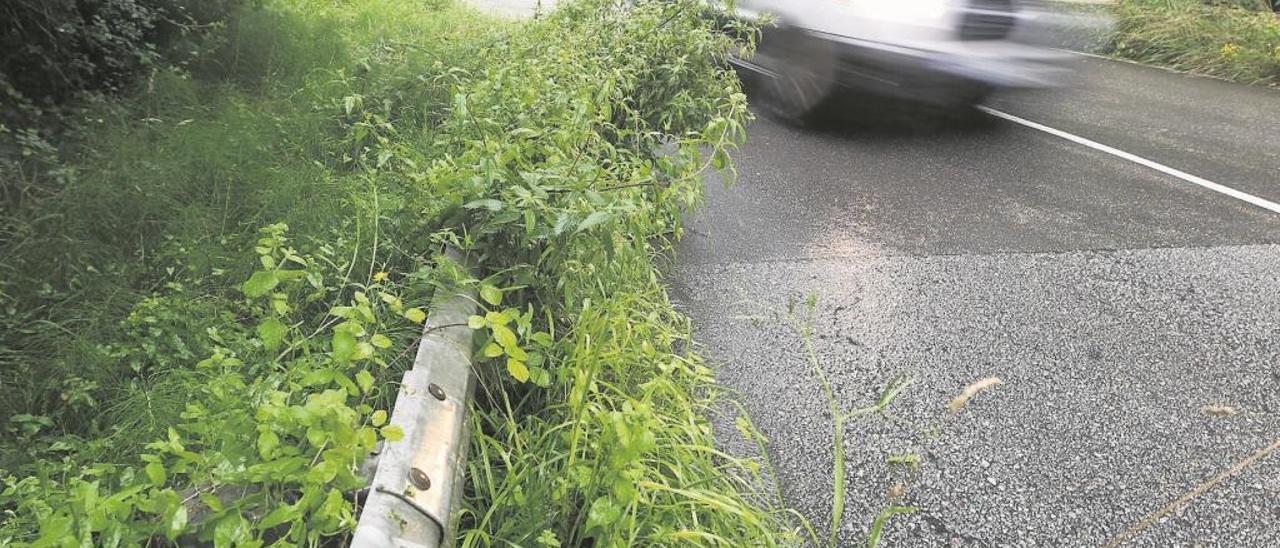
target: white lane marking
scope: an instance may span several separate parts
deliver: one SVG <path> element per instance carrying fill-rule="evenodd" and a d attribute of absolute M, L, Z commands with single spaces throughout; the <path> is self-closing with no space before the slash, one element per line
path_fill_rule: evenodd
<path fill-rule="evenodd" d="M 986 113 L 1096 150 L 1127 160 L 1185 181 L 1268 210 L 1280 214 L 1280 204 L 1182 171 L 1091 140 L 1006 113 L 980 104 L 977 108 Z"/>

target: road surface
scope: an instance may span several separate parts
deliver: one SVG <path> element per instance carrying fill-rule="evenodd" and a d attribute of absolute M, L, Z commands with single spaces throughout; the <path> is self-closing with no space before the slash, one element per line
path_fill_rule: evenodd
<path fill-rule="evenodd" d="M 787 307 L 815 294 L 814 339 L 821 366 L 845 412 L 870 403 L 897 377 L 913 379 L 890 406 L 890 417 L 866 417 L 851 424 L 846 438 L 848 507 L 841 521 L 840 545 L 859 545 L 877 512 L 895 501 L 921 510 L 892 520 L 884 536 L 887 546 L 1095 546 L 1123 538 L 1131 546 L 1280 546 L 1280 457 L 1268 454 L 1280 431 L 1280 213 L 1039 129 L 996 118 L 974 127 L 923 124 L 890 115 L 844 129 L 798 130 L 763 118 L 751 124 L 749 141 L 737 156 L 740 178 L 732 189 L 710 180 L 707 208 L 692 216 L 671 273 L 672 294 L 695 323 L 695 339 L 770 441 L 769 452 L 784 497 L 823 531 L 832 517 L 832 418 Z M 1280 93 L 1081 56 L 1079 88 L 994 99 L 992 108 L 1266 200 L 1280 201 Z M 980 393 L 952 418 L 945 405 L 969 383 L 997 376 L 1004 384 Z M 919 455 L 916 468 L 886 462 L 894 454 Z M 726 446 L 742 447 L 732 426 L 718 430 Z M 1210 405 L 1230 407 L 1234 416 L 1206 412 Z M 1158 512 L 1181 499 L 1177 511 Z"/>

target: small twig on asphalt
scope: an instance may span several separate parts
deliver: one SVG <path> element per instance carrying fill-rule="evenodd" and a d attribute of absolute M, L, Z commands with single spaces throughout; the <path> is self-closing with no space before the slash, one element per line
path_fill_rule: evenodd
<path fill-rule="evenodd" d="M 1132 539 L 1163 518 L 1185 506 L 1209 490 L 1280 449 L 1280 438 L 1269 445 L 1256 451 L 1244 459 L 1197 486 L 1162 508 L 1148 515 L 1107 542 L 1104 548 L 1114 548 L 1126 541 Z"/>

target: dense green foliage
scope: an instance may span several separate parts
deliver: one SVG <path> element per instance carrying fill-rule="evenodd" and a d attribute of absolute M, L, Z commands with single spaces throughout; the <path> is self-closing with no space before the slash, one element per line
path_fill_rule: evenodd
<path fill-rule="evenodd" d="M 1113 11 L 1116 17 L 1116 32 L 1107 49 L 1108 53 L 1133 60 L 1254 84 L 1274 84 L 1280 80 L 1280 17 L 1272 13 L 1264 1 L 1140 0 L 1122 0 L 1115 5 Z"/>
<path fill-rule="evenodd" d="M 473 490 L 465 520 L 464 546 L 555 541 L 575 546 L 593 542 L 599 546 L 712 544 L 732 546 L 774 544 L 779 516 L 763 514 L 737 493 L 753 490 L 738 461 L 715 450 L 707 415 L 713 412 L 712 372 L 687 348 L 688 323 L 672 309 L 652 261 L 680 231 L 681 211 L 696 204 L 705 168 L 730 169 L 727 150 L 744 137 L 745 99 L 725 59 L 733 44 L 726 36 L 710 32 L 697 10 L 701 2 L 640 2 L 629 8 L 593 0 L 561 7 L 549 20 L 531 25 L 490 50 L 491 62 L 455 101 L 469 116 L 452 120 L 492 137 L 471 145 L 440 172 L 478 186 L 477 193 L 489 198 L 465 205 L 478 221 L 464 239 L 504 286 L 528 288 L 511 293 L 531 322 L 535 352 L 511 352 L 498 316 L 475 320 L 498 345 L 480 344 L 499 364 L 482 375 L 489 411 L 479 416 L 468 480 Z M 560 341 L 543 350 L 536 332 L 553 333 Z M 521 340 L 532 330 L 522 327 Z"/>
<path fill-rule="evenodd" d="M 6 211 L 0 234 L 0 377 L 4 442 L 0 447 L 0 543 L 121 545 L 202 540 L 219 545 L 302 544 L 346 534 L 354 524 L 358 466 L 374 443 L 400 434 L 383 426 L 432 287 L 464 283 L 479 286 L 486 313 L 475 318 L 481 381 L 460 537 L 465 545 L 774 544 L 784 517 L 765 509 L 754 467 L 715 450 L 708 418 L 716 398 L 710 372 L 687 348 L 687 324 L 668 301 L 654 262 L 680 232 L 680 212 L 697 203 L 704 168 L 731 170 L 727 153 L 742 137 L 746 102 L 724 60 L 733 43 L 707 26 L 698 0 L 637 2 L 626 7 L 601 0 L 579 0 L 539 23 L 509 27 L 441 2 L 405 0 L 276 0 L 247 8 L 185 69 L 159 69 L 136 97 L 122 104 L 91 107 L 80 147 L 21 175 L 59 181 L 49 191 Z M 446 243 L 462 248 L 485 277 L 478 279 L 436 255 Z"/>
<path fill-rule="evenodd" d="M 181 63 L 198 55 L 206 31 L 224 24 L 238 0 L 11 0 L 0 4 L 0 75 L 0 105 L 4 105 L 2 122 L 23 126 L 20 117 L 38 116 L 41 109 L 53 108 L 84 91 L 117 91 L 144 67 L 156 67 L 166 62 Z"/>
<path fill-rule="evenodd" d="M 230 23 L 240 0 L 8 0 L 0 3 L 0 213 L 20 206 L 25 202 L 56 190 L 66 179 L 49 165 L 58 163 L 55 146 L 79 138 L 77 117 L 88 103 L 101 103 L 115 93 L 147 84 L 147 77 L 166 67 L 181 67 L 197 61 L 219 45 L 213 38 Z"/>

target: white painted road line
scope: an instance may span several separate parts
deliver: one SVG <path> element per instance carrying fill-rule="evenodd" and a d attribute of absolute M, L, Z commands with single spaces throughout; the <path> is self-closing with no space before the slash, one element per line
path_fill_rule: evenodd
<path fill-rule="evenodd" d="M 1091 140 L 1028 120 L 985 106 L 977 106 L 980 110 L 990 115 L 1050 134 L 1063 139 L 1124 159 L 1202 187 L 1248 203 L 1275 213 L 1280 213 L 1280 204 L 1179 170 Z"/>

